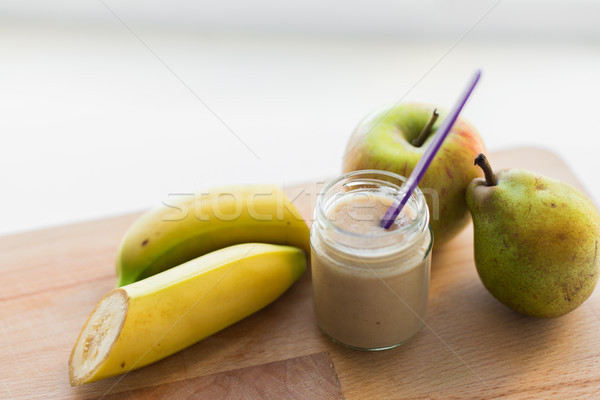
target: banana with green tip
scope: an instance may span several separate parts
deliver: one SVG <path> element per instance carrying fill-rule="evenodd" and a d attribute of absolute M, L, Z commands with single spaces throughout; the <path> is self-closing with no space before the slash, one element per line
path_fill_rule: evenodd
<path fill-rule="evenodd" d="M 180 196 L 141 216 L 128 231 L 121 244 L 117 261 L 117 286 L 122 286 L 155 274 L 212 251 L 239 243 L 256 242 L 290 245 L 302 248 L 308 253 L 310 249 L 308 227 L 296 208 L 279 187 L 272 185 L 237 185 L 219 187 L 194 195 Z"/>

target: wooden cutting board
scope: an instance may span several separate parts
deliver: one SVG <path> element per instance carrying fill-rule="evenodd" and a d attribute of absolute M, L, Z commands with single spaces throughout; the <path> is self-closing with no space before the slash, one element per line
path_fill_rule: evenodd
<path fill-rule="evenodd" d="M 442 249 L 434 251 L 427 325 L 413 340 L 393 350 L 372 353 L 349 350 L 330 342 L 317 330 L 312 307 L 310 276 L 309 272 L 277 301 L 260 312 L 189 348 L 157 363 L 126 375 L 75 388 L 69 386 L 67 362 L 71 349 L 84 322 L 96 303 L 115 284 L 114 261 L 118 245 L 125 231 L 139 214 L 135 214 L 9 236 L 0 238 L 0 399 L 61 398 L 194 398 L 275 398 L 338 398 L 357 399 L 428 398 L 564 398 L 600 396 L 600 296 L 598 290 L 577 310 L 558 319 L 544 320 L 524 317 L 504 307 L 487 292 L 478 279 L 473 260 L 471 226 Z M 534 148 L 519 148 L 490 154 L 491 163 L 497 168 L 513 166 L 527 168 L 581 187 L 564 163 L 552 153 Z M 285 189 L 306 219 L 311 220 L 315 197 L 324 184 L 313 183 Z"/>

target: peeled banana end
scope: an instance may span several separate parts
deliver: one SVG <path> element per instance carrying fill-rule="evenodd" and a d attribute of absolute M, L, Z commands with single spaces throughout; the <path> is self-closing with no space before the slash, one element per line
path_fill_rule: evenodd
<path fill-rule="evenodd" d="M 69 370 L 70 382 L 72 386 L 77 386 L 94 381 L 102 377 L 97 376 L 100 368 L 108 356 L 121 331 L 127 313 L 129 297 L 124 290 L 116 289 L 107 294 L 98 304 L 86 322 L 73 348 L 69 361 Z"/>

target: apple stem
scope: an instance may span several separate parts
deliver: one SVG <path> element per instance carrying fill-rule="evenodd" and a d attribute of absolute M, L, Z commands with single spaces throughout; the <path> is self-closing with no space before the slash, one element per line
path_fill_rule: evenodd
<path fill-rule="evenodd" d="M 437 119 L 439 115 L 436 108 L 434 109 L 430 118 L 425 126 L 422 130 L 417 137 L 412 140 L 412 145 L 416 147 L 421 147 L 424 142 L 429 135 L 433 126 Z"/>
<path fill-rule="evenodd" d="M 473 164 L 479 166 L 483 170 L 485 177 L 485 181 L 486 186 L 497 186 L 497 180 L 495 175 L 486 157 L 483 153 L 479 153 L 477 157 L 476 157 Z"/>

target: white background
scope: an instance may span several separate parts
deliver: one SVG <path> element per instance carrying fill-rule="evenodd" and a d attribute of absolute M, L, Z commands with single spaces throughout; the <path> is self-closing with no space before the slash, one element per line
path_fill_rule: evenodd
<path fill-rule="evenodd" d="M 577 175 L 597 204 L 600 198 L 596 175 L 600 164 L 600 22 L 600 4 L 591 0 L 561 1 L 429 1 L 279 2 L 272 0 L 255 2 L 129 1 L 8 1 L 0 2 L 0 209 L 2 213 L 0 235 L 148 209 L 172 193 L 192 192 L 219 184 L 264 182 L 287 185 L 337 176 L 347 139 L 359 120 L 376 106 L 399 101 L 423 101 L 450 107 L 473 71 L 482 67 L 484 77 L 462 114 L 477 127 L 490 151 L 524 145 L 540 146 L 557 152 Z"/>

